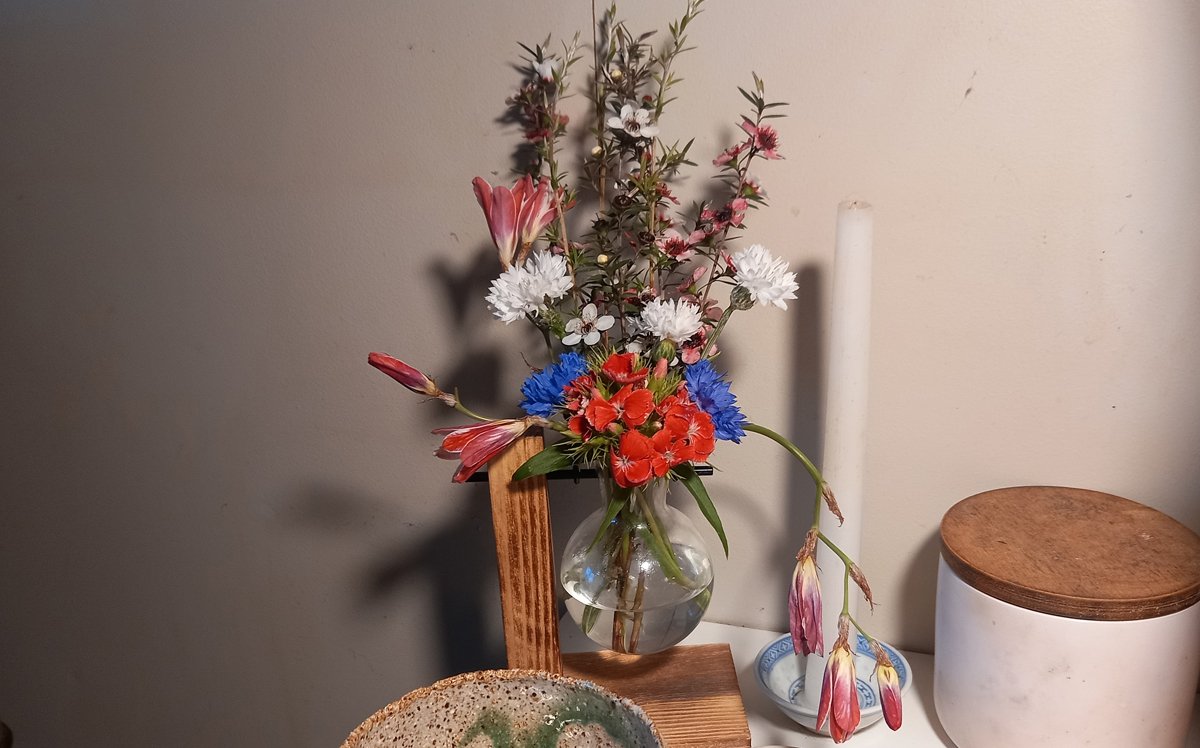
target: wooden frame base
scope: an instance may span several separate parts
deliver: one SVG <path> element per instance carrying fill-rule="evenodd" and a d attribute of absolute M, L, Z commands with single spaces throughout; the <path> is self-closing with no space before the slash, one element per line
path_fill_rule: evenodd
<path fill-rule="evenodd" d="M 653 720 L 667 748 L 750 748 L 750 733 L 728 644 L 678 646 L 652 655 L 624 655 L 611 652 L 566 653 L 562 655 L 564 672 L 568 675 L 593 681 L 639 704 Z"/>

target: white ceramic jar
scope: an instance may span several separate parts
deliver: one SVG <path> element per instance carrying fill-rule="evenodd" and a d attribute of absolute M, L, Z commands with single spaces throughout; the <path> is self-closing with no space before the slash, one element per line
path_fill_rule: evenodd
<path fill-rule="evenodd" d="M 949 511 L 942 525 L 943 546 L 938 578 L 935 647 L 935 708 L 945 731 L 959 748 L 1181 748 L 1186 738 L 1200 672 L 1200 548 L 1196 534 L 1163 514 L 1135 502 L 1096 492 L 1052 487 L 1024 487 L 988 492 L 963 501 Z"/>

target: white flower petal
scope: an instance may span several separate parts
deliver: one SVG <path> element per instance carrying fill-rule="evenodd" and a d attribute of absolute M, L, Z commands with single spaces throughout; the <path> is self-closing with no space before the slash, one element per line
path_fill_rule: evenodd
<path fill-rule="evenodd" d="M 567 346 L 572 346 L 580 342 L 582 336 L 577 332 L 572 332 L 562 338 L 562 343 Z"/>
<path fill-rule="evenodd" d="M 583 342 L 588 346 L 595 345 L 599 341 L 601 336 L 599 331 L 593 329 L 583 338 Z"/>
<path fill-rule="evenodd" d="M 682 343 L 699 331 L 702 323 L 699 306 L 681 299 L 675 300 L 654 299 L 644 307 L 640 316 L 638 327 L 640 331 L 648 332 L 661 339 Z"/>
<path fill-rule="evenodd" d="M 614 317 L 610 315 L 603 315 L 596 319 L 594 325 L 597 330 L 606 331 L 612 327 L 615 323 Z"/>
<path fill-rule="evenodd" d="M 755 244 L 735 253 L 731 258 L 735 269 L 735 283 L 746 290 L 757 304 L 770 304 L 786 310 L 786 299 L 795 299 L 798 288 L 794 272 L 788 272 L 788 262 L 775 258 L 763 245 Z"/>

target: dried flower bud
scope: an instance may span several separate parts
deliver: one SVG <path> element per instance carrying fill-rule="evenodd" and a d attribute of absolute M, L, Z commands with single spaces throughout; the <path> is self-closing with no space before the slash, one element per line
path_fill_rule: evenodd
<path fill-rule="evenodd" d="M 828 483 L 823 483 L 821 489 L 824 500 L 829 510 L 839 521 L 839 525 L 844 523 L 844 517 L 837 502 L 833 492 Z"/>
<path fill-rule="evenodd" d="M 599 158 L 604 152 L 604 150 L 601 146 L 597 145 L 592 148 L 590 153 L 593 158 Z"/>
<path fill-rule="evenodd" d="M 605 265 L 609 262 L 610 258 L 608 254 L 600 253 L 596 258 L 596 263 L 601 266 Z"/>
<path fill-rule="evenodd" d="M 637 236 L 639 242 L 643 245 L 651 245 L 655 243 L 655 235 L 649 231 L 642 231 Z"/>
<path fill-rule="evenodd" d="M 857 564 L 850 564 L 849 573 L 851 578 L 862 591 L 865 598 L 873 611 L 875 604 L 873 599 L 870 587 L 865 575 Z"/>
<path fill-rule="evenodd" d="M 609 73 L 609 78 L 614 81 L 620 81 L 623 77 L 623 72 L 618 68 L 613 68 Z"/>

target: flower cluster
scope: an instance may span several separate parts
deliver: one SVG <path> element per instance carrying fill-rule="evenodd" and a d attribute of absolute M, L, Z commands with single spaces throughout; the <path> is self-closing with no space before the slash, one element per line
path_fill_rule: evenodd
<path fill-rule="evenodd" d="M 592 73 L 585 89 L 592 108 L 587 131 L 567 138 L 569 119 L 558 110 L 579 59 L 577 38 L 560 49 L 526 45 L 522 76 L 505 121 L 518 123 L 525 135 L 517 156 L 524 172 L 511 183 L 495 185 L 479 176 L 471 183 L 498 260 L 498 272 L 484 299 L 500 322 L 531 322 L 547 345 L 544 367 L 533 371 L 521 386 L 523 417 L 491 419 L 478 415 L 420 371 L 386 354 L 371 354 L 370 363 L 418 394 L 440 400 L 478 423 L 436 430 L 443 438 L 437 456 L 461 462 L 452 479 L 462 482 L 532 427 L 556 432 L 558 438 L 518 470 L 514 480 L 583 464 L 608 472 L 618 487 L 629 492 L 656 480 L 682 480 L 724 544 L 721 522 L 693 466 L 710 461 L 718 441 L 740 443 L 749 431 L 771 438 L 804 463 L 816 486 L 813 526 L 798 557 L 789 603 L 791 629 L 797 653 L 824 655 L 819 577 L 813 553 L 821 542 L 842 556 L 846 572 L 871 600 L 864 575 L 818 529 L 822 503 L 840 518 L 832 492 L 808 458 L 786 438 L 745 418 L 728 383 L 712 362 L 721 354 L 717 343 L 733 315 L 760 307 L 785 309 L 799 289 L 788 262 L 759 243 L 742 243 L 753 212 L 767 205 L 766 193 L 751 167 L 783 158 L 780 134 L 772 124 L 785 104 L 766 99 L 764 82 L 755 74 L 752 88 L 738 89 L 751 108 L 736 117 L 738 135 L 710 158 L 718 187 L 706 201 L 684 209 L 672 184 L 687 166 L 693 141 L 668 140 L 667 104 L 674 99 L 676 59 L 688 49 L 686 31 L 700 11 L 701 0 L 686 0 L 686 9 L 661 46 L 652 44 L 652 35 L 629 32 L 612 7 L 597 21 Z M 852 663 L 843 629 L 831 653 L 821 704 L 837 741 L 847 738 L 858 724 Z M 899 727 L 899 694 L 894 672 L 880 648 L 877 672 L 889 725 Z M 583 140 L 590 142 L 582 158 L 586 190 L 565 178 L 563 147 Z"/>

